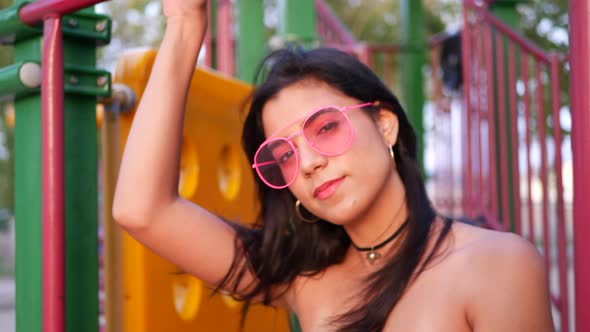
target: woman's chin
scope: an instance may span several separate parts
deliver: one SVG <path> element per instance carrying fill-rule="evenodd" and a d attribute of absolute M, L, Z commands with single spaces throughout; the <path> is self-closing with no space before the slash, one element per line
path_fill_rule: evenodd
<path fill-rule="evenodd" d="M 341 210 L 339 211 L 335 211 L 332 213 L 326 213 L 324 212 L 320 218 L 326 221 L 336 225 L 345 226 L 349 224 L 354 223 L 354 221 L 358 219 L 358 214 L 351 211 L 345 211 Z"/>

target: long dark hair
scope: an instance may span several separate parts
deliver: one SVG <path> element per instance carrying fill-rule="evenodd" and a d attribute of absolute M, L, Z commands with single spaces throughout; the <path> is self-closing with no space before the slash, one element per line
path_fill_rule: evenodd
<path fill-rule="evenodd" d="M 380 270 L 368 276 L 364 287 L 359 294 L 364 294 L 357 307 L 342 315 L 333 318 L 332 323 L 336 325 L 339 331 L 379 331 L 383 329 L 386 319 L 408 286 L 432 258 L 450 227 L 448 222 L 430 252 L 426 252 L 431 227 L 436 215 L 427 196 L 417 159 L 417 143 L 416 136 L 399 101 L 374 73 L 354 57 L 338 50 L 325 48 L 305 50 L 291 48 L 273 52 L 264 61 L 258 74 L 261 82 L 251 96 L 249 110 L 246 116 L 243 131 L 243 146 L 251 164 L 258 147 L 265 139 L 262 121 L 262 110 L 266 102 L 275 96 L 285 87 L 304 80 L 312 80 L 325 83 L 343 93 L 362 102 L 380 101 L 380 105 L 396 114 L 399 120 L 399 136 L 394 147 L 396 166 L 405 188 L 409 214 L 406 232 L 397 251 Z M 287 290 L 297 276 L 316 274 L 334 264 L 342 262 L 350 245 L 350 240 L 343 228 L 323 220 L 310 224 L 298 220 L 294 211 L 295 197 L 288 189 L 278 190 L 269 188 L 254 174 L 261 208 L 259 216 L 253 227 L 234 226 L 237 232 L 236 243 L 236 254 L 231 268 L 219 287 L 229 289 L 239 298 L 246 301 L 245 311 L 253 298 L 262 299 L 263 304 L 269 304 L 278 296 L 277 289 Z M 249 271 L 257 278 L 245 288 L 242 282 L 243 276 Z M 373 106 L 364 110 L 370 114 L 377 111 Z"/>

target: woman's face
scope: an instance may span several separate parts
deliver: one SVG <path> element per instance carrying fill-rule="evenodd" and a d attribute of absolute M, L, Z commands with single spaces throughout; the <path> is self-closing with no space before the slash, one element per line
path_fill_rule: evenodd
<path fill-rule="evenodd" d="M 354 131 L 354 138 L 348 150 L 336 156 L 325 156 L 312 149 L 301 135 L 294 135 L 291 140 L 299 157 L 299 167 L 295 179 L 289 187 L 292 192 L 305 208 L 318 217 L 336 224 L 344 225 L 363 217 L 368 211 L 390 178 L 394 167 L 389 151 L 389 144 L 396 144 L 398 124 L 396 115 L 387 110 L 381 110 L 374 117 L 359 108 L 346 111 Z M 262 116 L 266 137 L 287 137 L 300 130 L 306 115 L 310 112 L 325 106 L 336 106 L 341 107 L 361 104 L 362 102 L 346 95 L 324 83 L 313 80 L 306 80 L 286 87 L 264 105 Z"/>

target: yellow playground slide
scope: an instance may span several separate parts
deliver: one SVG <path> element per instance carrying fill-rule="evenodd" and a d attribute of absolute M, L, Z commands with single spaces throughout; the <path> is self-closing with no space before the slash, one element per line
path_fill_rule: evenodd
<path fill-rule="evenodd" d="M 231 78 L 224 77 L 209 70 L 197 68 L 194 73 L 188 101 L 183 140 L 179 191 L 182 196 L 206 208 L 231 220 L 242 221 L 253 221 L 256 211 L 255 191 L 249 165 L 240 145 L 242 110 L 242 104 L 251 90 L 250 86 Z M 174 265 L 157 256 L 125 234 L 122 242 L 123 262 L 123 323 L 125 332 L 239 331 L 240 311 L 242 305 L 226 295 L 210 296 L 212 290 L 196 278 L 180 273 Z M 142 50 L 125 54 L 119 59 L 115 73 L 115 83 L 121 83 L 131 88 L 140 100 L 145 87 L 156 55 L 156 50 Z M 245 332 L 289 331 L 287 311 L 255 306 L 247 317 Z M 133 116 L 133 112 L 120 116 L 120 144 L 124 146 Z"/>

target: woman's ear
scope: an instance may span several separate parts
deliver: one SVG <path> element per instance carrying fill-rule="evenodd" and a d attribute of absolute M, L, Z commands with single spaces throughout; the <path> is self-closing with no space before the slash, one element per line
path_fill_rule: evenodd
<path fill-rule="evenodd" d="M 397 115 L 392 112 L 392 111 L 385 108 L 380 108 L 377 115 L 377 125 L 387 145 L 395 145 L 397 141 L 399 129 L 399 123 Z"/>

